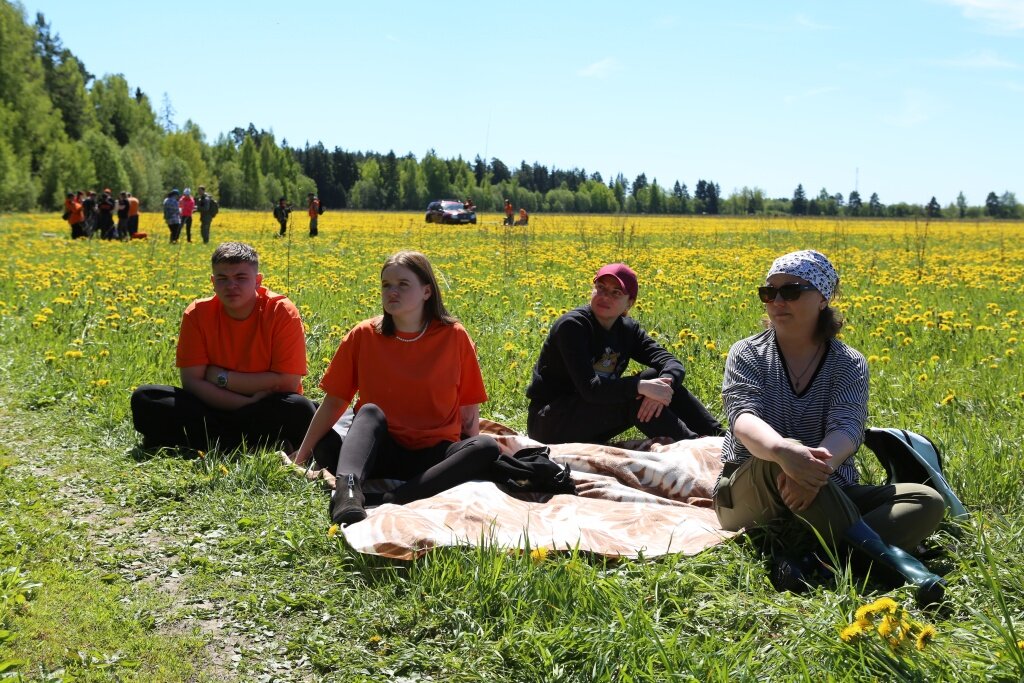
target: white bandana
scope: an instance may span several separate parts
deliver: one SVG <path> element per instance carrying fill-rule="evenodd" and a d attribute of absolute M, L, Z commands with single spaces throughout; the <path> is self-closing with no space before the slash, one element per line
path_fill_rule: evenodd
<path fill-rule="evenodd" d="M 804 250 L 789 253 L 778 258 L 772 263 L 766 278 L 779 274 L 791 275 L 805 279 L 817 289 L 827 300 L 831 300 L 839 281 L 839 277 L 835 269 L 826 257 L 818 251 L 810 250 Z"/>

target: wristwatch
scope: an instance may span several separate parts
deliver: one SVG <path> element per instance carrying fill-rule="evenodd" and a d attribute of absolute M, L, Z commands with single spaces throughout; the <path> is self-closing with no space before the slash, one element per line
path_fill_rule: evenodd
<path fill-rule="evenodd" d="M 228 381 L 228 372 L 225 370 L 217 374 L 216 381 L 216 385 L 221 388 L 226 388 Z"/>

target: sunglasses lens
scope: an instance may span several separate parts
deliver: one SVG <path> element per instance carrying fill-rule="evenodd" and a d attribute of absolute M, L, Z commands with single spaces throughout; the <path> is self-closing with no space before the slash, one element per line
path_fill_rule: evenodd
<path fill-rule="evenodd" d="M 777 292 L 776 288 L 768 286 L 763 286 L 758 288 L 758 296 L 763 303 L 771 303 L 775 299 Z"/>
<path fill-rule="evenodd" d="M 784 300 L 789 301 L 793 301 L 801 297 L 802 291 L 799 285 L 789 284 L 791 285 L 785 285 L 779 288 L 779 292 Z"/>

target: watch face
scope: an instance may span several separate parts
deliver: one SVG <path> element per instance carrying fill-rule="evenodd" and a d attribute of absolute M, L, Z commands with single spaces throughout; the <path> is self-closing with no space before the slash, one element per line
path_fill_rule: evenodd
<path fill-rule="evenodd" d="M 227 383 L 227 377 L 226 373 L 222 373 L 217 376 L 217 385 L 221 387 L 225 387 Z"/>

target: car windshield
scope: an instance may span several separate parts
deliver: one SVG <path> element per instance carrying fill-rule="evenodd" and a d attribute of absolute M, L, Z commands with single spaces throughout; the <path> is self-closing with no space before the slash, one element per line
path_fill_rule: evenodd
<path fill-rule="evenodd" d="M 462 210 L 464 207 L 461 202 L 450 201 L 442 202 L 442 208 L 446 210 Z"/>

